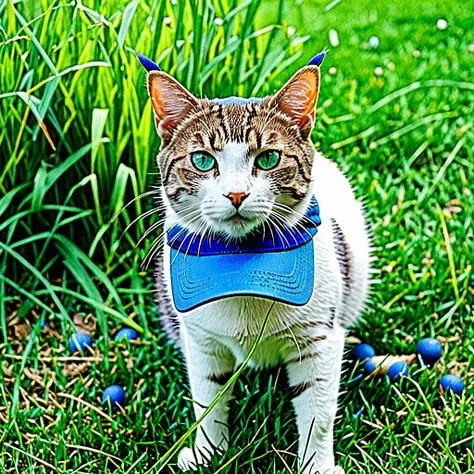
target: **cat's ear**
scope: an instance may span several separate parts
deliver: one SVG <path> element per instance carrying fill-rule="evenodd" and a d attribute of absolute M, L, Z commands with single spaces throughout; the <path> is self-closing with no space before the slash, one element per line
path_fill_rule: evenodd
<path fill-rule="evenodd" d="M 152 102 L 158 134 L 165 140 L 170 138 L 173 131 L 181 120 L 185 117 L 194 106 L 198 105 L 198 99 L 195 97 L 175 79 L 163 71 L 152 71 L 148 73 L 148 89 Z"/>
<path fill-rule="evenodd" d="M 297 123 L 300 129 L 302 136 L 306 139 L 310 134 L 314 124 L 316 103 L 318 98 L 320 77 L 319 67 L 315 65 L 309 65 L 299 70 L 283 87 L 273 98 L 271 104 L 273 106 L 278 106 L 283 112 L 291 117 L 293 121 Z"/>

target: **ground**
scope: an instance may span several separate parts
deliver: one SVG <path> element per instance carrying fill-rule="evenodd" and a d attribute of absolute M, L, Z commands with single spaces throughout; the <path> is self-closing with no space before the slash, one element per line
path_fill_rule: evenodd
<path fill-rule="evenodd" d="M 151 187 L 157 176 L 152 159 L 158 148 L 143 84 L 144 74 L 135 63 L 132 48 L 149 55 L 199 94 L 210 96 L 272 92 L 322 48 L 331 47 L 323 66 L 317 125 L 313 136 L 317 149 L 339 164 L 366 205 L 367 219 L 373 234 L 375 265 L 372 298 L 362 321 L 349 335 L 372 344 L 379 354 L 412 354 L 420 337 L 435 336 L 443 342 L 443 359 L 436 369 L 410 368 L 410 377 L 393 386 L 385 379 L 354 378 L 361 372 L 347 353 L 334 448 L 347 473 L 474 473 L 474 271 L 473 198 L 474 162 L 474 12 L 463 2 L 382 1 L 336 2 L 250 2 L 232 14 L 232 2 L 214 2 L 216 16 L 225 20 L 212 23 L 212 10 L 199 1 L 192 15 L 172 2 L 113 2 L 99 9 L 98 2 L 79 4 L 0 4 L 0 247 L 0 356 L 4 376 L 0 380 L 0 471 L 9 473 L 156 472 L 164 455 L 193 423 L 189 390 L 179 352 L 169 344 L 160 329 L 152 296 L 152 270 L 138 270 L 145 251 L 132 247 L 149 224 L 145 219 L 121 238 L 126 224 L 153 205 L 153 196 L 146 196 L 115 221 L 111 219 L 124 202 Z M 286 473 L 296 471 L 296 427 L 283 371 L 256 373 L 245 370 L 238 379 L 230 416 L 232 436 L 229 451 L 201 473 Z M 71 357 L 67 341 L 73 323 L 94 335 L 93 353 Z M 461 397 L 441 396 L 438 387 L 439 376 L 450 371 L 463 377 L 467 388 Z M 114 382 L 122 385 L 128 394 L 122 411 L 99 404 L 103 389 Z M 126 317 L 144 331 L 136 343 L 116 344 L 112 338 Z M 329 46 L 329 29 L 338 31 L 339 46 Z M 168 50 L 174 39 L 186 38 L 192 29 L 194 38 Z M 271 22 L 280 22 L 284 29 L 260 31 Z M 174 456 L 162 472 L 177 472 Z M 367 41 L 375 34 L 381 46 L 372 49 Z M 447 29 L 436 28 L 440 18 L 447 20 Z M 215 51 L 229 47 L 221 58 Z"/>

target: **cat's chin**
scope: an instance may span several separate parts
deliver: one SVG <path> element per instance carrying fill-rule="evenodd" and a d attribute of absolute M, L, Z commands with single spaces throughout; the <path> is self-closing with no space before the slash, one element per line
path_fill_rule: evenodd
<path fill-rule="evenodd" d="M 239 217 L 235 216 L 228 220 L 219 222 L 218 227 L 220 233 L 225 235 L 228 239 L 239 239 L 244 237 L 248 234 L 252 232 L 255 228 L 259 226 L 261 222 L 259 220 Z"/>

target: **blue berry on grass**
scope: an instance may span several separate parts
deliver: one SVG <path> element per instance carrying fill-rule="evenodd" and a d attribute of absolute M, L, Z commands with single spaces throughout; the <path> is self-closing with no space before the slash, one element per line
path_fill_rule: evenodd
<path fill-rule="evenodd" d="M 123 388 L 118 385 L 111 385 L 104 390 L 102 398 L 102 404 L 107 403 L 107 399 L 110 399 L 110 404 L 114 407 L 118 405 L 123 405 L 125 398 L 125 392 Z"/>
<path fill-rule="evenodd" d="M 387 374 L 389 378 L 392 383 L 398 381 L 401 375 L 406 376 L 408 376 L 408 365 L 407 363 L 402 361 L 398 361 L 391 365 L 388 370 Z"/>
<path fill-rule="evenodd" d="M 137 331 L 131 328 L 123 328 L 117 333 L 115 337 L 115 341 L 120 341 L 125 338 L 129 340 L 135 340 L 139 337 Z"/>
<path fill-rule="evenodd" d="M 369 344 L 361 343 L 363 344 L 358 344 L 354 349 L 354 353 L 355 357 L 359 360 L 362 360 L 369 359 L 375 355 L 375 350 Z"/>
<path fill-rule="evenodd" d="M 78 332 L 74 334 L 69 338 L 69 343 L 72 354 L 78 352 L 85 353 L 87 347 L 92 347 L 92 338 L 87 334 Z"/>
<path fill-rule="evenodd" d="M 439 341 L 435 339 L 431 338 L 423 338 L 418 344 L 417 348 L 417 352 L 422 358 L 424 363 L 428 365 L 432 365 L 440 359 L 442 354 L 442 347 Z"/>
<path fill-rule="evenodd" d="M 464 388 L 464 383 L 461 378 L 455 375 L 451 374 L 445 374 L 440 380 L 440 387 L 442 394 L 451 389 L 454 394 L 459 395 L 463 392 Z"/>
<path fill-rule="evenodd" d="M 377 364 L 371 359 L 369 359 L 364 365 L 364 372 L 368 375 L 375 371 L 377 368 Z"/>

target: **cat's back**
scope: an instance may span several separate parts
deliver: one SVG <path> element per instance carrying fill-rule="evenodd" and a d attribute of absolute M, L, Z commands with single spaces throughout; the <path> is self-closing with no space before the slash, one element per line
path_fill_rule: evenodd
<path fill-rule="evenodd" d="M 366 226 L 362 203 L 356 198 L 349 182 L 339 168 L 336 163 L 324 157 L 320 153 L 315 153 L 315 156 L 312 175 L 313 187 L 313 191 L 319 203 L 322 213 L 331 219 L 335 219 L 342 226 L 361 230 L 363 234 L 366 234 Z"/>
<path fill-rule="evenodd" d="M 348 180 L 335 163 L 316 153 L 312 172 L 313 186 L 313 192 L 317 199 L 320 206 L 323 223 L 331 226 L 334 249 L 337 257 L 343 282 L 343 306 L 340 316 L 341 324 L 346 327 L 353 325 L 359 314 L 363 309 L 367 298 L 370 282 L 371 240 L 365 216 L 362 202 L 357 199 Z"/>

